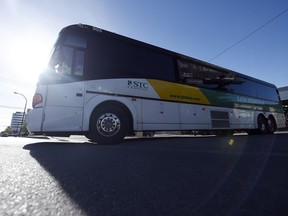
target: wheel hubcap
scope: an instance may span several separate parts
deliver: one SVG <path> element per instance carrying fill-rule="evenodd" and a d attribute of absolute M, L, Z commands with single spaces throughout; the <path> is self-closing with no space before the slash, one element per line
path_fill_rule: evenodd
<path fill-rule="evenodd" d="M 115 114 L 111 113 L 105 113 L 98 118 L 97 123 L 97 130 L 104 136 L 112 136 L 116 134 L 119 131 L 120 127 L 120 120 Z"/>

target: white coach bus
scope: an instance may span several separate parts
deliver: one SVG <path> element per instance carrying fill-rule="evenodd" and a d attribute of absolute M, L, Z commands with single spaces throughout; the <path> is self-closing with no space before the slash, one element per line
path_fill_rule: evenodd
<path fill-rule="evenodd" d="M 40 77 L 33 100 L 33 108 L 27 115 L 27 123 L 29 130 L 35 134 L 58 135 L 62 136 L 75 134 L 84 135 L 93 141 L 100 143 L 115 143 L 120 141 L 126 136 L 130 136 L 138 132 L 173 131 L 195 131 L 212 132 L 216 134 L 231 134 L 236 131 L 245 131 L 249 134 L 273 134 L 277 128 L 285 127 L 285 119 L 277 88 L 273 85 L 239 73 L 186 56 L 94 27 L 80 24 L 66 27 L 61 31 L 55 44 L 47 70 Z"/>

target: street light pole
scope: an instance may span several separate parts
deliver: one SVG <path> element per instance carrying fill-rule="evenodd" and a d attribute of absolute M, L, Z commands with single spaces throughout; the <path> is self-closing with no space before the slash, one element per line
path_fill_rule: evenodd
<path fill-rule="evenodd" d="M 17 94 L 22 96 L 25 100 L 25 104 L 23 113 L 22 118 L 20 129 L 19 134 L 20 137 L 21 135 L 22 130 L 24 119 L 24 118 L 26 110 L 27 103 L 27 99 L 23 94 L 16 92 L 13 93 L 16 94 Z"/>

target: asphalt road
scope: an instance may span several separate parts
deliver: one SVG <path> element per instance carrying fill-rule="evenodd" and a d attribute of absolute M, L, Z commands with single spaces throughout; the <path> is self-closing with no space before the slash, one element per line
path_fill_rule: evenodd
<path fill-rule="evenodd" d="M 71 139 L 41 139 L 4 137 L 0 139 L 0 215 L 104 215 L 127 216 L 132 215 L 149 216 L 158 215 L 162 216 L 177 215 L 183 216 L 190 215 L 288 215 L 288 133 L 260 136 L 248 136 L 244 135 L 227 137 L 165 137 L 126 139 L 123 143 L 116 145 L 99 145 L 86 142 L 81 138 L 75 137 Z"/>

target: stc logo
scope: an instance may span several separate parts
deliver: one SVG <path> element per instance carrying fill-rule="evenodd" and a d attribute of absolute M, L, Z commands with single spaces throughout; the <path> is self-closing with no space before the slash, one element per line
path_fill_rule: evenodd
<path fill-rule="evenodd" d="M 128 88 L 133 89 L 144 90 L 148 90 L 148 83 L 144 82 L 134 81 L 128 80 Z"/>

